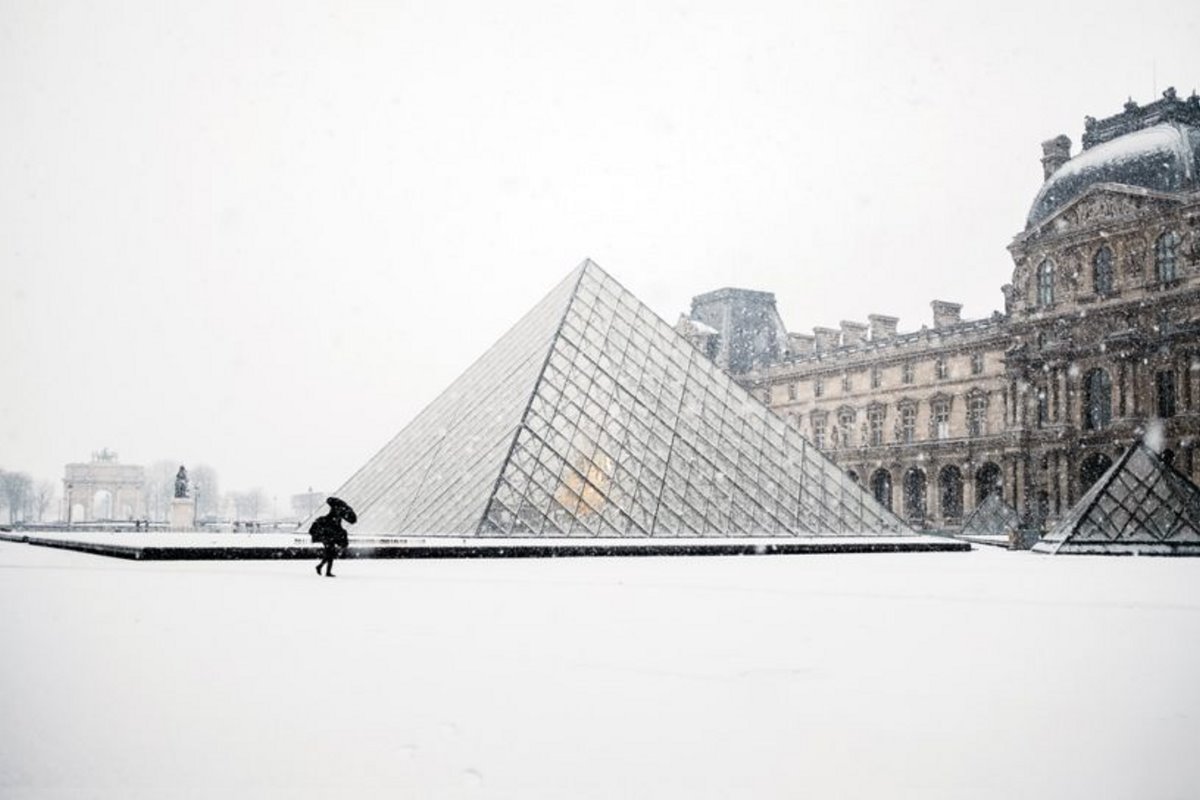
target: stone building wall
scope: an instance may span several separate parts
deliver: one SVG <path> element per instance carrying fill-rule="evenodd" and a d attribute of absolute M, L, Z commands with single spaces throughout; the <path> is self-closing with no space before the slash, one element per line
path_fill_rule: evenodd
<path fill-rule="evenodd" d="M 1073 159 L 1066 135 L 1043 142 L 1044 185 L 1032 204 L 1026 228 L 1009 246 L 1014 265 L 1011 284 L 1004 286 L 1005 311 L 985 320 L 959 321 L 957 304 L 933 300 L 933 326 L 898 335 L 896 318 L 871 314 L 869 325 L 843 321 L 839 328 L 817 327 L 811 335 L 787 333 L 788 351 L 737 378 L 903 517 L 921 527 L 953 528 L 994 488 L 1030 527 L 1046 526 L 1066 512 L 1135 439 L 1147 436 L 1173 459 L 1176 468 L 1200 482 L 1200 208 L 1200 96 L 1180 100 L 1170 88 L 1160 100 L 1142 108 L 1130 100 L 1121 113 L 1100 122 L 1087 118 L 1083 152 Z"/>

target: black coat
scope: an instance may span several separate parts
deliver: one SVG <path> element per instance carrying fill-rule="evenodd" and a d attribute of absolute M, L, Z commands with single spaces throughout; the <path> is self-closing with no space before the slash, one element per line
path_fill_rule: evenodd
<path fill-rule="evenodd" d="M 316 519 L 310 527 L 309 533 L 314 543 L 333 545 L 345 548 L 348 544 L 348 534 L 342 526 L 340 517 L 328 514 Z"/>

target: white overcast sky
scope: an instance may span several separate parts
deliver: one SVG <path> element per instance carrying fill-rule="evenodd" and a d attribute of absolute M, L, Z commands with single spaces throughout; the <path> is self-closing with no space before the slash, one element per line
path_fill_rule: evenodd
<path fill-rule="evenodd" d="M 108 446 L 130 464 L 166 459 L 215 467 L 225 490 L 261 487 L 280 498 L 309 487 L 334 490 L 571 268 L 589 256 L 671 322 L 697 294 L 728 285 L 772 291 L 791 331 L 889 312 L 908 330 L 929 322 L 931 298 L 960 301 L 971 318 L 999 309 L 1012 266 L 1006 250 L 1041 182 L 1040 141 L 1065 132 L 1078 147 L 1083 117 L 1116 114 L 1128 96 L 1147 103 L 1170 84 L 1185 94 L 1200 85 L 1200 5 L 1191 0 L 1127 2 L 728 2 L 478 3 L 40 2 L 7 0 L 0 9 L 0 467 L 58 480 L 65 464 Z"/>

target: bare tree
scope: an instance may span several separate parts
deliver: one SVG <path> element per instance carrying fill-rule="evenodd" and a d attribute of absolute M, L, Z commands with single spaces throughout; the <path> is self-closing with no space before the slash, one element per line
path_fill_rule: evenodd
<path fill-rule="evenodd" d="M 246 492 L 231 492 L 230 496 L 235 508 L 237 516 L 240 520 L 253 522 L 258 521 L 266 509 L 268 500 L 265 491 L 259 487 Z"/>
<path fill-rule="evenodd" d="M 214 517 L 220 515 L 221 498 L 218 475 L 214 468 L 205 464 L 199 464 L 192 468 L 188 469 L 191 485 L 191 496 L 196 500 L 196 513 L 198 518 Z"/>
<path fill-rule="evenodd" d="M 174 489 L 174 479 L 178 464 L 173 460 L 157 460 L 146 470 L 145 495 L 145 505 L 148 517 L 157 521 L 166 521 Z"/>
<path fill-rule="evenodd" d="M 46 512 L 53 503 L 56 493 L 56 489 L 57 485 L 55 481 L 47 480 L 38 481 L 34 492 L 32 501 L 33 509 L 37 521 L 41 522 L 45 521 Z"/>
<path fill-rule="evenodd" d="M 3 494 L 8 510 L 10 524 L 26 517 L 29 501 L 32 494 L 32 480 L 28 474 L 17 472 L 5 472 L 0 475 L 0 494 Z"/>

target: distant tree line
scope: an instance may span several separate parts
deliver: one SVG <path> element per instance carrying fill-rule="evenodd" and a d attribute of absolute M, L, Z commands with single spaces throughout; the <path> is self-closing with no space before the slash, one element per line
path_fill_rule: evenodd
<path fill-rule="evenodd" d="M 35 483 L 28 473 L 0 469 L 0 510 L 6 511 L 8 523 L 36 521 L 44 521 L 55 495 L 55 484 L 51 481 L 39 481 Z"/>
<path fill-rule="evenodd" d="M 265 491 L 260 488 L 222 493 L 217 471 L 209 465 L 199 464 L 189 468 L 189 495 L 196 504 L 196 515 L 199 520 L 231 519 L 256 521 L 275 513 Z M 9 524 L 50 521 L 62 518 L 59 497 L 60 482 L 49 480 L 34 480 L 29 473 L 0 469 L 0 520 Z M 158 460 L 146 468 L 144 490 L 145 518 L 155 521 L 167 521 L 175 487 L 175 478 L 180 462 L 172 460 Z"/>

